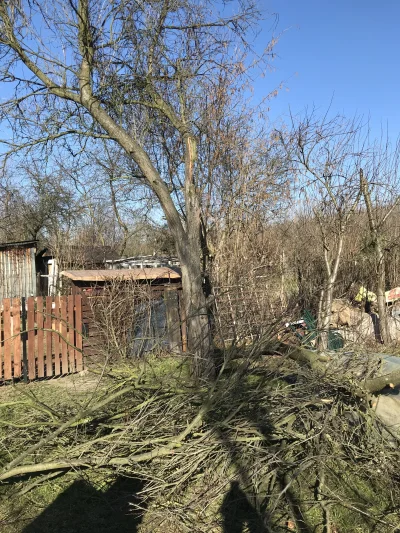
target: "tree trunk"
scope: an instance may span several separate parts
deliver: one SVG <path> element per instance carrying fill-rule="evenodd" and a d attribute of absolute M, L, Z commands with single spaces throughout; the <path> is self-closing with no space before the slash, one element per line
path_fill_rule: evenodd
<path fill-rule="evenodd" d="M 157 196 L 176 244 L 178 256 L 181 263 L 184 307 L 185 308 L 188 331 L 188 347 L 194 358 L 193 363 L 195 376 L 208 379 L 214 375 L 214 364 L 212 354 L 206 300 L 203 290 L 202 259 L 200 235 L 201 227 L 200 192 L 196 190 L 193 178 L 193 168 L 196 157 L 196 148 L 195 141 L 188 135 L 185 139 L 185 202 L 186 220 L 183 222 L 173 202 L 167 187 L 147 154 L 130 135 L 112 120 L 93 97 L 84 103 L 93 116 L 108 133 L 113 136 L 139 166 L 145 176 L 150 187 Z"/>
<path fill-rule="evenodd" d="M 339 238 L 336 253 L 336 257 L 334 261 L 333 269 L 330 261 L 327 246 L 324 247 L 324 252 L 327 276 L 327 283 L 325 288 L 321 292 L 321 297 L 318 320 L 318 328 L 319 332 L 318 339 L 318 348 L 323 351 L 328 349 L 329 332 L 330 328 L 330 322 L 332 310 L 333 293 L 335 282 L 336 282 L 341 255 L 343 248 L 343 229 L 339 236 Z"/>
<path fill-rule="evenodd" d="M 181 265 L 184 307 L 188 332 L 188 347 L 193 357 L 193 370 L 196 377 L 209 379 L 215 377 L 215 367 L 212 355 L 212 341 L 206 297 L 204 291 L 204 279 L 201 243 L 200 237 L 201 227 L 200 209 L 197 194 L 192 194 L 193 188 L 188 188 L 186 200 L 187 212 L 185 238 L 183 242 L 176 238 L 177 250 Z"/>
<path fill-rule="evenodd" d="M 318 306 L 317 324 L 318 332 L 319 332 L 318 339 L 318 343 L 319 347 L 323 350 L 326 349 L 326 345 L 327 345 L 326 341 L 323 337 L 323 334 L 321 338 L 321 331 L 323 330 L 323 326 L 325 309 L 325 289 L 324 286 L 321 290 L 320 295 Z"/>
<path fill-rule="evenodd" d="M 182 268 L 183 300 L 185 311 L 188 330 L 188 346 L 189 350 L 193 355 L 193 369 L 194 373 L 197 378 L 213 378 L 215 374 L 215 369 L 213 361 L 211 357 L 211 334 L 210 330 L 206 298 L 203 291 L 203 280 L 197 257 L 186 257 L 186 261 L 182 262 Z"/>
<path fill-rule="evenodd" d="M 321 306 L 322 308 L 322 313 L 320 318 L 320 322 L 318 322 L 319 336 L 318 348 L 322 351 L 328 350 L 329 333 L 330 327 L 330 323 L 332 308 L 333 293 L 334 283 L 336 281 L 329 277 L 327 286 L 324 292 L 324 299 Z"/>
<path fill-rule="evenodd" d="M 378 307 L 380 332 L 381 338 L 384 344 L 390 343 L 390 337 L 387 317 L 385 291 L 386 282 L 385 273 L 385 260 L 384 253 L 381 242 L 381 237 L 378 225 L 374 216 L 370 192 L 368 187 L 368 183 L 364 176 L 362 168 L 360 171 L 360 187 L 365 200 L 371 236 L 371 241 L 375 254 L 377 281 L 377 301 Z"/>
<path fill-rule="evenodd" d="M 378 238 L 375 246 L 377 265 L 377 303 L 378 307 L 380 332 L 381 338 L 384 344 L 390 343 L 390 334 L 388 325 L 388 321 L 386 305 L 385 288 L 386 283 L 385 272 L 385 261 L 384 254 Z"/>

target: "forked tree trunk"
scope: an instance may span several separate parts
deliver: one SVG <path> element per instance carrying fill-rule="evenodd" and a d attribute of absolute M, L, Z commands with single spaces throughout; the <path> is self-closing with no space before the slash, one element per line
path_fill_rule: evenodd
<path fill-rule="evenodd" d="M 324 253 L 327 277 L 326 286 L 322 289 L 319 306 L 318 327 L 318 346 L 319 350 L 324 351 L 328 349 L 328 345 L 332 308 L 334 286 L 336 282 L 341 255 L 343 248 L 343 230 L 338 237 L 338 242 L 336 254 L 336 257 L 333 263 L 333 268 L 329 256 L 326 245 Z"/>
<path fill-rule="evenodd" d="M 214 367 L 207 311 L 206 300 L 203 290 L 202 257 L 200 236 L 201 229 L 200 193 L 195 186 L 193 176 L 193 168 L 197 157 L 195 140 L 187 134 L 185 138 L 185 202 L 186 220 L 183 222 L 172 200 L 169 190 L 147 155 L 131 136 L 113 121 L 94 98 L 89 98 L 86 105 L 99 123 L 110 135 L 117 139 L 119 143 L 141 168 L 152 190 L 158 198 L 165 215 L 169 227 L 174 237 L 182 271 L 183 297 L 188 329 L 188 345 L 189 351 L 193 356 L 193 369 L 196 376 L 200 378 L 209 379 L 214 376 Z"/>
<path fill-rule="evenodd" d="M 192 179 L 192 167 L 195 157 L 191 152 L 190 140 L 187 152 L 185 193 L 186 215 L 185 234 L 183 242 L 176 235 L 177 250 L 181 265 L 183 293 L 183 299 L 185 310 L 188 334 L 188 348 L 193 357 L 193 368 L 196 378 L 211 379 L 215 376 L 215 367 L 212 354 L 212 343 L 206 296 L 203 289 L 203 283 L 204 275 L 202 267 L 203 263 L 201 241 L 201 213 L 199 197 Z"/>

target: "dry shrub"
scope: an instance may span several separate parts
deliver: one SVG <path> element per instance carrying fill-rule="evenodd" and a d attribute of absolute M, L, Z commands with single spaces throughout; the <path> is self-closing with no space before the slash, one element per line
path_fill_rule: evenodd
<path fill-rule="evenodd" d="M 157 351 L 167 348 L 165 333 L 166 329 L 165 318 L 165 306 L 162 292 L 154 290 L 148 285 L 141 285 L 134 281 L 117 279 L 105 284 L 101 291 L 99 290 L 97 295 L 90 298 L 96 342 L 96 350 L 108 359 L 125 359 L 129 357 L 140 357 L 151 351 Z"/>

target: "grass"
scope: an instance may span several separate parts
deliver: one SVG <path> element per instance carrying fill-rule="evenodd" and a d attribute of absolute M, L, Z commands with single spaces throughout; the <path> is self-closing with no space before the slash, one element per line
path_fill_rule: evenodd
<path fill-rule="evenodd" d="M 87 501 L 98 502 L 103 491 L 98 489 L 99 485 L 107 483 L 107 478 L 101 475 L 94 479 L 85 479 L 78 473 L 71 472 L 61 477 L 55 477 L 25 493 L 25 484 L 19 483 L 2 485 L 0 491 L 0 517 L 1 531 L 5 533 L 15 533 L 23 531 L 53 531 L 57 522 L 57 531 L 90 531 L 90 529 L 71 529 L 75 517 L 81 517 L 82 527 L 96 524 Z M 0 390 L 0 438 L 2 443 L 1 454 L 2 462 L 7 460 L 9 454 L 6 445 L 12 438 L 13 429 L 17 424 L 20 431 L 24 425 L 31 426 L 33 418 L 35 425 L 34 430 L 39 437 L 45 426 L 47 417 L 49 410 L 45 407 L 41 410 L 36 400 L 50 408 L 50 415 L 53 419 L 62 414 L 68 414 L 72 406 L 83 405 L 90 400 L 93 395 L 100 393 L 98 380 L 89 375 L 82 377 L 75 375 L 45 381 L 3 386 Z M 14 446 L 22 450 L 25 444 L 24 435 L 19 434 Z M 57 520 L 51 519 L 47 522 L 39 519 L 42 514 L 57 517 Z M 102 380 L 100 386 L 103 390 L 107 387 L 106 382 Z M 26 433 L 26 445 L 32 436 Z M 35 480 L 32 476 L 31 482 L 34 486 Z M 32 432 L 30 427 L 27 432 Z"/>
<path fill-rule="evenodd" d="M 58 478 L 51 480 L 28 493 L 20 495 L 16 491 L 13 496 L 2 501 L 1 510 L 1 531 L 5 533 L 51 533 L 56 531 L 61 533 L 98 532 L 126 532 L 133 533 L 141 519 L 131 513 L 130 504 L 139 486 L 136 480 L 113 478 L 100 474 L 92 473 L 88 476 L 84 476 L 74 473 L 70 473 Z"/>
<path fill-rule="evenodd" d="M 0 532 L 5 533 L 59 532 L 63 533 L 88 532 L 135 532 L 140 520 L 132 511 L 130 505 L 141 486 L 137 479 L 122 478 L 107 471 L 76 472 L 71 471 L 64 475 L 53 477 L 26 492 L 26 479 L 0 485 Z M 0 387 L 0 444 L 0 460 L 3 464 L 9 460 L 7 445 L 14 427 L 20 431 L 14 445 L 22 451 L 32 436 L 27 434 L 26 441 L 20 436 L 25 424 L 30 434 L 33 422 L 38 439 L 45 428 L 49 416 L 53 419 L 86 405 L 95 398 L 106 396 L 110 384 L 115 385 L 115 380 L 110 380 L 100 367 L 93 366 L 93 371 L 82 376 L 77 374 L 49 380 L 38 381 L 27 384 L 21 383 Z M 157 387 L 168 385 L 169 387 L 182 386 L 189 376 L 188 366 L 176 357 L 162 358 L 151 357 L 133 365 L 128 360 L 110 368 L 114 376 L 126 377 L 128 373 L 133 380 L 145 375 L 148 383 Z M 32 476 L 30 480 L 34 486 L 36 477 Z M 38 402 L 43 405 L 42 410 Z"/>
<path fill-rule="evenodd" d="M 256 441 L 237 453 L 239 462 L 225 451 L 223 457 L 210 447 L 210 457 L 198 467 L 178 491 L 170 490 L 149 501 L 143 518 L 132 512 L 136 493 L 144 487 L 138 479 L 118 476 L 118 471 L 97 469 L 73 471 L 53 476 L 40 484 L 34 475 L 27 479 L 15 479 L 0 485 L 0 532 L 5 533 L 49 533 L 55 531 L 63 533 L 92 533 L 128 531 L 132 533 L 167 533 L 191 531 L 217 533 L 240 533 L 261 531 L 258 522 L 259 518 L 237 481 L 240 477 L 240 461 L 251 462 L 251 454 L 262 457 L 263 445 Z M 93 399 L 107 396 L 110 386 L 115 387 L 115 381 L 96 368 L 94 373 L 0 388 L 0 457 L 2 464 L 8 460 L 11 442 L 20 451 L 44 433 L 48 419 L 66 418 L 79 406 L 83 406 Z M 369 478 L 365 471 L 360 477 L 354 476 L 355 467 L 338 456 L 327 461 L 330 471 L 326 474 L 330 489 L 343 499 L 343 505 L 331 501 L 329 506 L 332 523 L 338 533 L 385 532 L 392 531 L 383 524 L 374 525 L 368 516 L 371 512 L 385 520 L 395 522 L 396 518 L 389 489 L 385 491 L 385 480 L 375 486 L 376 476 Z M 292 386 L 279 374 L 270 375 L 271 368 L 278 369 L 272 357 L 267 366 L 259 361 L 251 374 L 246 374 L 230 394 L 214 407 L 206 424 L 223 419 L 232 405 L 244 405 L 244 413 L 254 414 L 254 419 L 239 418 L 239 437 L 248 435 L 249 428 L 258 427 L 258 433 L 273 430 L 257 418 L 258 406 L 251 403 L 260 388 L 268 389 L 268 394 L 278 391 L 281 403 L 292 394 Z M 186 386 L 191 386 L 189 366 L 178 357 L 151 357 L 134 365 L 128 362 L 113 365 L 112 371 L 116 379 L 137 381 L 145 377 L 147 384 L 159 389 L 170 388 L 180 390 Z M 292 498 L 291 505 L 297 505 L 307 527 L 304 532 L 323 533 L 323 512 L 315 497 L 315 472 L 311 467 L 293 476 L 293 482 L 283 499 Z M 275 511 L 275 532 L 287 531 L 288 513 L 281 507 Z M 274 500 L 285 487 L 277 484 L 269 495 L 268 508 L 272 508 Z M 66 444 L 65 436 L 60 436 L 55 444 L 60 452 Z M 264 492 L 268 492 L 269 480 L 259 480 Z M 221 388 L 228 384 L 231 376 L 228 372 L 221 382 Z M 366 513 L 355 512 L 351 505 Z M 178 470 L 181 466 L 179 459 L 175 463 Z M 269 417 L 269 405 L 264 414 Z M 35 425 L 33 429 L 28 427 L 33 421 Z M 204 428 L 199 428 L 200 439 Z M 26 424 L 28 429 L 18 427 Z M 90 433 L 90 422 L 86 429 Z"/>

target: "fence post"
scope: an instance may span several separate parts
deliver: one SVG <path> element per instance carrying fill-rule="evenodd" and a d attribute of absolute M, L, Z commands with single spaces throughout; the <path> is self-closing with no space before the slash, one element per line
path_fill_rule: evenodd
<path fill-rule="evenodd" d="M 183 297 L 183 293 L 181 288 L 177 291 L 180 316 L 181 328 L 182 346 L 182 350 L 185 354 L 187 351 L 187 346 L 188 342 L 187 337 L 187 325 L 186 312 Z"/>
<path fill-rule="evenodd" d="M 27 327 L 26 320 L 27 316 L 26 315 L 26 297 L 21 297 L 21 318 L 22 326 L 21 337 L 23 353 L 23 378 L 25 383 L 29 382 L 28 381 L 28 368 L 27 347 L 27 338 L 26 325 Z"/>
<path fill-rule="evenodd" d="M 179 310 L 177 290 L 174 288 L 166 288 L 164 292 L 164 296 L 166 312 L 166 316 L 168 336 L 169 345 L 172 352 L 180 352 L 182 343 L 180 324 Z"/>

